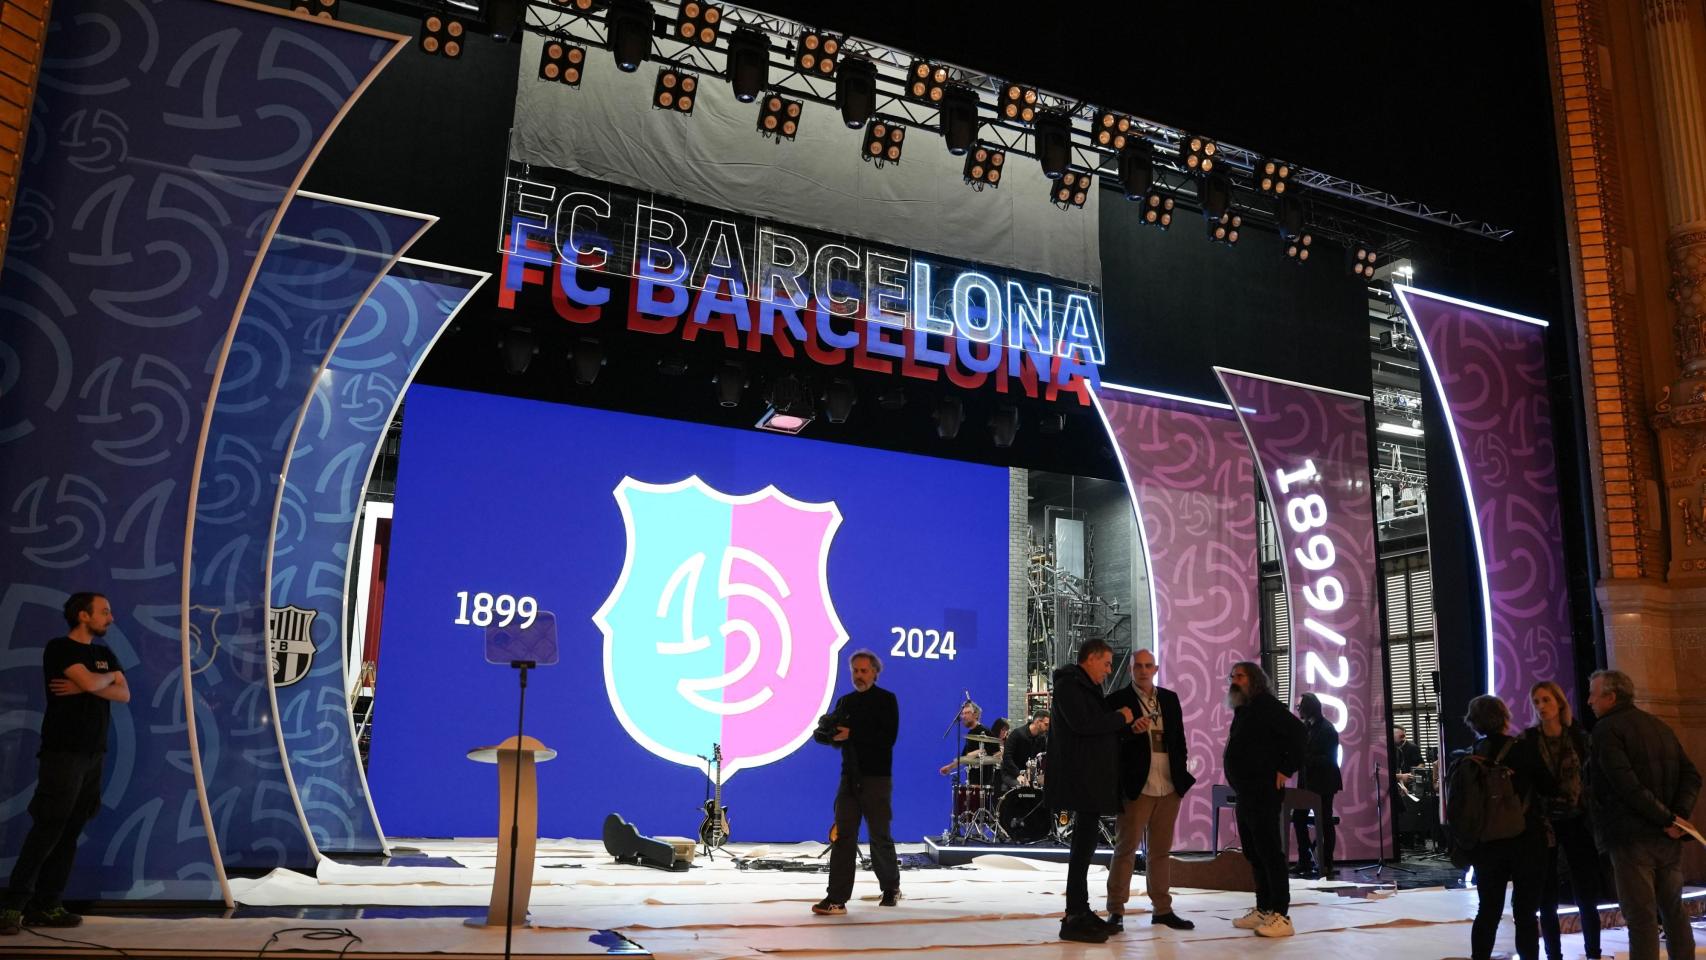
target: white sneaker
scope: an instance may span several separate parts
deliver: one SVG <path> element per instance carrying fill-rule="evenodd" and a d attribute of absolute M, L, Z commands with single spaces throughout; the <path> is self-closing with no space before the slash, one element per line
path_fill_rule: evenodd
<path fill-rule="evenodd" d="M 1251 908 L 1251 910 L 1243 916 L 1233 921 L 1233 926 L 1238 929 L 1253 930 L 1262 926 L 1268 922 L 1269 914 L 1256 908 Z"/>
<path fill-rule="evenodd" d="M 1255 932 L 1258 936 L 1271 938 L 1288 937 L 1294 935 L 1294 928 L 1288 916 L 1276 913 L 1268 913 L 1264 924 L 1255 928 Z"/>

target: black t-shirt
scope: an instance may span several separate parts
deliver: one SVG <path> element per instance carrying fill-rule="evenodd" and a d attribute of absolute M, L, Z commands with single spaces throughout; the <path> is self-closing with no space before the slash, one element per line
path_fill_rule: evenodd
<path fill-rule="evenodd" d="M 82 692 L 69 696 L 58 696 L 46 688 L 47 699 L 41 727 L 41 750 L 87 753 L 104 753 L 107 748 L 110 702 L 91 693 Z M 109 673 L 120 669 L 111 649 L 99 644 L 83 644 L 65 636 L 50 640 L 43 652 L 44 689 L 51 680 L 65 679 L 68 667 L 80 664 L 93 673 Z"/>

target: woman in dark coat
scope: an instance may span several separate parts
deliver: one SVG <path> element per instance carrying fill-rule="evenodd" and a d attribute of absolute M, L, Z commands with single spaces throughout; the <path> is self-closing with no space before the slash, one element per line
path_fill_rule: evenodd
<path fill-rule="evenodd" d="M 1318 793 L 1322 799 L 1319 821 L 1316 825 L 1317 844 L 1313 856 L 1308 834 L 1309 810 L 1293 811 L 1293 821 L 1298 849 L 1298 864 L 1294 871 L 1297 875 L 1310 878 L 1331 874 L 1336 835 L 1333 810 L 1334 796 L 1344 788 L 1339 763 L 1340 737 L 1336 728 L 1325 719 L 1319 700 L 1314 694 L 1305 694 L 1298 700 L 1297 713 L 1305 727 L 1304 761 L 1299 773 L 1298 788 Z"/>
<path fill-rule="evenodd" d="M 1588 814 L 1584 774 L 1590 744 L 1585 730 L 1578 724 L 1562 689 L 1555 682 L 1543 681 L 1533 686 L 1530 697 L 1537 723 L 1523 734 L 1533 742 L 1556 784 L 1557 793 L 1540 805 L 1547 821 L 1551 845 L 1543 858 L 1539 908 L 1541 933 L 1548 960 L 1561 960 L 1561 934 L 1557 913 L 1560 891 L 1558 861 L 1561 853 L 1568 864 L 1572 894 L 1578 909 L 1586 957 L 1596 960 L 1601 957 L 1601 925 L 1598 911 L 1599 859 Z"/>
<path fill-rule="evenodd" d="M 1518 955 L 1526 960 L 1539 957 L 1538 915 L 1543 861 L 1546 850 L 1546 826 L 1541 810 L 1544 800 L 1555 792 L 1555 785 L 1534 741 L 1509 735 L 1510 709 L 1497 696 L 1483 695 L 1471 699 L 1464 720 L 1479 737 L 1469 752 L 1511 768 L 1511 779 L 1518 794 L 1528 800 L 1525 827 L 1519 836 L 1478 843 L 1471 852 L 1479 907 L 1471 929 L 1472 960 L 1490 960 L 1509 885 Z"/>

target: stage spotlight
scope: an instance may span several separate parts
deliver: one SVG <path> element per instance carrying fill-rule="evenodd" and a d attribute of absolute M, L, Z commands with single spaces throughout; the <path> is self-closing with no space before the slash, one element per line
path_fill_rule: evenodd
<path fill-rule="evenodd" d="M 1054 436 L 1064 432 L 1065 419 L 1063 414 L 1057 412 L 1043 414 L 1039 420 L 1039 432 L 1044 435 Z"/>
<path fill-rule="evenodd" d="M 1258 164 L 1254 173 L 1254 184 L 1260 193 L 1275 196 L 1283 196 L 1289 188 L 1291 169 L 1289 164 L 1269 158 Z"/>
<path fill-rule="evenodd" d="M 1309 260 L 1312 252 L 1313 237 L 1311 233 L 1304 229 L 1296 239 L 1284 241 L 1284 255 L 1293 262 L 1301 265 Z"/>
<path fill-rule="evenodd" d="M 948 79 L 948 72 L 945 67 L 922 60 L 915 60 L 909 65 L 906 95 L 913 100 L 932 106 L 939 104 L 943 99 Z"/>
<path fill-rule="evenodd" d="M 714 376 L 713 381 L 720 406 L 727 408 L 738 407 L 742 401 L 744 391 L 749 381 L 744 368 L 739 364 L 732 361 L 725 361 Z"/>
<path fill-rule="evenodd" d="M 1230 181 L 1223 175 L 1217 174 L 1200 179 L 1200 191 L 1201 207 L 1205 218 L 1212 221 L 1216 220 L 1231 207 L 1232 189 Z"/>
<path fill-rule="evenodd" d="M 1059 180 L 1050 185 L 1052 202 L 1064 209 L 1068 207 L 1083 208 L 1092 186 L 1092 175 L 1085 171 L 1068 169 Z"/>
<path fill-rule="evenodd" d="M 772 92 L 764 97 L 757 127 L 762 136 L 793 140 L 796 136 L 802 108 L 801 101 L 786 98 Z"/>
<path fill-rule="evenodd" d="M 1005 159 L 1005 152 L 997 147 L 980 144 L 967 154 L 963 172 L 965 180 L 981 191 L 985 186 L 998 187 Z"/>
<path fill-rule="evenodd" d="M 837 58 L 841 45 L 840 40 L 830 34 L 811 31 L 804 31 L 796 44 L 795 66 L 798 71 L 804 74 L 830 78 L 835 73 Z"/>
<path fill-rule="evenodd" d="M 784 374 L 772 383 L 768 395 L 769 407 L 757 423 L 757 428 L 796 435 L 812 422 L 816 407 L 799 377 L 793 374 Z"/>
<path fill-rule="evenodd" d="M 1110 111 L 1103 111 L 1098 114 L 1093 127 L 1096 146 L 1109 151 L 1117 152 L 1125 148 L 1128 143 L 1141 141 L 1140 133 L 1133 129 L 1132 118 Z"/>
<path fill-rule="evenodd" d="M 1116 170 L 1125 197 L 1135 200 L 1145 198 L 1149 193 L 1154 182 L 1153 171 L 1152 150 L 1147 142 L 1133 137 L 1119 149 L 1116 160 Z"/>
<path fill-rule="evenodd" d="M 1175 204 L 1175 199 L 1153 186 L 1142 200 L 1142 224 L 1152 225 L 1164 230 L 1170 228 Z"/>
<path fill-rule="evenodd" d="M 897 385 L 884 390 L 878 397 L 878 403 L 885 411 L 897 411 L 904 408 L 907 402 L 907 397 L 904 387 Z"/>
<path fill-rule="evenodd" d="M 1282 239 L 1289 242 L 1297 240 L 1305 231 L 1305 214 L 1302 206 L 1293 195 L 1279 199 L 1276 208 L 1276 219 L 1279 233 Z"/>
<path fill-rule="evenodd" d="M 671 110 L 688 115 L 692 113 L 697 100 L 698 77 L 674 67 L 666 67 L 659 71 L 654 89 L 653 108 Z"/>
<path fill-rule="evenodd" d="M 720 32 L 724 12 L 720 6 L 699 0 L 684 0 L 679 9 L 675 30 L 676 39 L 699 46 L 714 47 Z"/>
<path fill-rule="evenodd" d="M 823 398 L 826 418 L 832 424 L 845 423 L 848 419 L 852 408 L 857 402 L 857 392 L 851 381 L 840 379 L 833 379 L 826 387 Z"/>
<path fill-rule="evenodd" d="M 291 7 L 292 12 L 322 19 L 333 20 L 337 19 L 340 5 L 339 0 L 292 0 Z"/>
<path fill-rule="evenodd" d="M 618 68 L 625 72 L 636 72 L 639 66 L 650 54 L 653 13 L 651 4 L 642 0 L 612 0 L 606 16 L 608 42 Z"/>
<path fill-rule="evenodd" d="M 1353 244 L 1347 251 L 1347 261 L 1352 273 L 1357 276 L 1369 280 L 1374 279 L 1378 255 L 1377 251 L 1372 244 Z"/>
<path fill-rule="evenodd" d="M 1037 115 L 1034 125 L 1034 143 L 1037 156 L 1045 177 L 1052 180 L 1062 178 L 1071 159 L 1071 122 L 1067 115 L 1054 111 L 1046 111 Z"/>
<path fill-rule="evenodd" d="M 539 351 L 536 339 L 532 330 L 527 327 L 515 326 L 508 329 L 498 343 L 506 371 L 512 375 L 520 375 L 525 373 L 529 367 L 532 359 Z"/>
<path fill-rule="evenodd" d="M 939 127 L 949 153 L 956 156 L 965 154 L 976 139 L 978 131 L 978 99 L 975 91 L 963 85 L 953 83 L 944 90 L 939 105 Z"/>
<path fill-rule="evenodd" d="M 586 55 L 586 47 L 551 38 L 546 40 L 542 45 L 538 79 L 558 82 L 575 87 L 580 86 Z"/>
<path fill-rule="evenodd" d="M 877 68 L 870 60 L 863 57 L 849 57 L 842 65 L 836 84 L 836 104 L 848 129 L 862 128 L 875 111 Z"/>
<path fill-rule="evenodd" d="M 862 152 L 863 158 L 880 166 L 886 163 L 898 163 L 901 158 L 906 130 L 902 127 L 878 117 L 873 117 L 867 125 Z"/>
<path fill-rule="evenodd" d="M 1211 172 L 1217 165 L 1218 148 L 1216 143 L 1208 138 L 1192 135 L 1186 135 L 1180 139 L 1179 150 L 1180 162 L 1188 172 L 1206 174 Z"/>
<path fill-rule="evenodd" d="M 992 415 L 988 422 L 994 444 L 999 448 L 1011 448 L 1019 428 L 1019 413 L 1015 406 L 1001 406 Z"/>
<path fill-rule="evenodd" d="M 593 384 L 607 361 L 601 344 L 596 338 L 582 337 L 568 355 L 571 365 L 573 381 L 578 385 L 585 386 Z"/>
<path fill-rule="evenodd" d="M 1208 218 L 1208 236 L 1211 242 L 1221 243 L 1233 247 L 1239 242 L 1242 225 L 1242 216 L 1234 209 L 1228 208 L 1217 217 Z"/>
<path fill-rule="evenodd" d="M 952 440 L 956 438 L 963 422 L 964 414 L 963 405 L 959 398 L 950 396 L 938 400 L 933 413 L 939 439 Z"/>
<path fill-rule="evenodd" d="M 428 55 L 439 55 L 451 60 L 460 58 L 466 35 L 466 25 L 460 20 L 435 12 L 423 18 L 418 43 L 419 48 Z"/>
<path fill-rule="evenodd" d="M 591 12 L 598 4 L 599 0 L 552 0 L 559 6 L 568 7 L 578 14 L 586 14 Z"/>
<path fill-rule="evenodd" d="M 728 40 L 727 70 L 731 87 L 737 100 L 744 103 L 753 102 L 768 83 L 769 55 L 770 48 L 768 36 L 760 31 L 747 27 L 740 27 L 735 30 Z"/>
<path fill-rule="evenodd" d="M 1002 88 L 999 105 L 1000 119 L 1029 125 L 1036 118 L 1038 107 L 1038 94 L 1035 88 L 1009 83 Z"/>

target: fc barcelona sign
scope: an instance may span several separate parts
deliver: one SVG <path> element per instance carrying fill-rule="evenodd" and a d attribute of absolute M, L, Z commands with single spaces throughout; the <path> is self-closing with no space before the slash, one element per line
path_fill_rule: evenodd
<path fill-rule="evenodd" d="M 276 687 L 290 686 L 305 677 L 311 667 L 315 651 L 310 628 L 319 611 L 292 606 L 269 608 L 267 627 L 268 648 L 271 661 L 273 682 Z"/>

